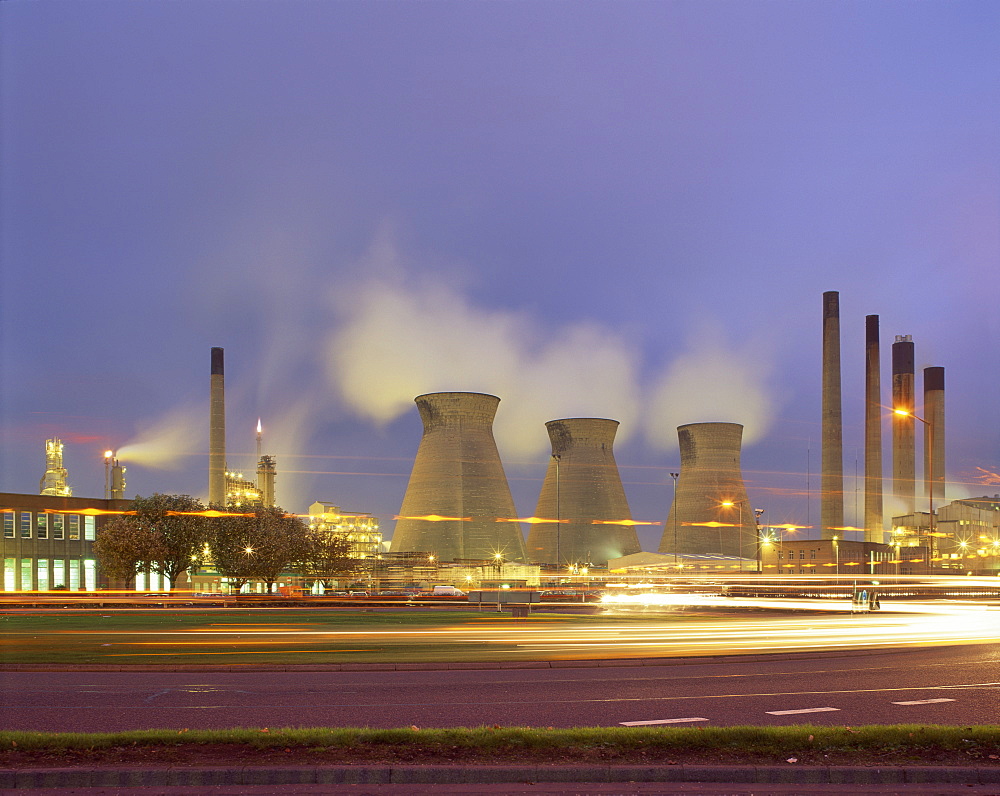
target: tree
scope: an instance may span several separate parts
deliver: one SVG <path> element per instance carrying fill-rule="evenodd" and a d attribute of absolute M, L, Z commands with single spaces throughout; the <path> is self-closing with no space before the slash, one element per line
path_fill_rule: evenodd
<path fill-rule="evenodd" d="M 154 541 L 148 530 L 140 529 L 132 516 L 117 516 L 105 523 L 96 537 L 93 549 L 102 571 L 111 577 L 124 581 L 126 588 L 130 587 L 137 573 L 150 568 L 150 559 Z"/>
<path fill-rule="evenodd" d="M 250 580 L 264 581 L 268 594 L 281 573 L 295 569 L 308 554 L 307 526 L 297 516 L 285 514 L 281 507 L 258 507 L 244 515 L 232 515 L 219 518 L 213 522 L 209 544 L 211 558 L 219 574 L 229 579 L 231 586 L 238 590 Z"/>
<path fill-rule="evenodd" d="M 137 496 L 129 507 L 135 514 L 116 517 L 106 524 L 95 540 L 95 553 L 100 560 L 102 569 L 110 575 L 130 580 L 140 571 L 148 569 L 165 577 L 173 588 L 178 578 L 199 560 L 207 536 L 206 517 L 197 515 L 205 509 L 199 500 L 187 495 L 154 494 L 147 498 Z"/>
<path fill-rule="evenodd" d="M 327 530 L 307 529 L 305 553 L 297 568 L 309 586 L 319 581 L 328 589 L 336 576 L 351 573 L 356 562 L 350 556 L 350 543 L 344 536 Z"/>

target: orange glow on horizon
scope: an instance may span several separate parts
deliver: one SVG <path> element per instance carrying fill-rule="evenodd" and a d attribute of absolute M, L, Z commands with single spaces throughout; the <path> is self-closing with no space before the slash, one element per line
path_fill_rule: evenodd
<path fill-rule="evenodd" d="M 137 511 L 111 510 L 104 510 L 93 508 L 86 508 L 77 510 L 65 510 L 43 509 L 42 513 L 49 514 L 78 514 L 90 516 L 111 515 L 135 515 Z M 13 509 L 2 509 L 5 511 L 13 511 Z"/>
<path fill-rule="evenodd" d="M 248 513 L 226 512 L 212 509 L 210 510 L 186 512 L 174 511 L 168 511 L 164 512 L 166 516 L 200 516 L 217 518 L 231 516 L 255 516 L 253 512 Z"/>
<path fill-rule="evenodd" d="M 570 519 L 550 519 L 534 517 L 528 517 L 526 518 L 496 518 L 496 522 L 522 523 L 533 524 L 549 523 L 556 524 L 554 523 L 564 524 L 569 523 Z"/>
<path fill-rule="evenodd" d="M 419 520 L 435 522 L 450 521 L 471 521 L 472 517 L 451 517 L 432 514 L 431 515 L 417 516 L 410 516 L 394 515 L 394 520 Z"/>

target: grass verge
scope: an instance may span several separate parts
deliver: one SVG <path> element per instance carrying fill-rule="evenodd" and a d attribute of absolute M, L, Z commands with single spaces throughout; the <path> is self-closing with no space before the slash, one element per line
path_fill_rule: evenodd
<path fill-rule="evenodd" d="M 0 731 L 0 765 L 7 767 L 67 765 L 221 765 L 425 763 L 505 764 L 612 763 L 677 764 L 684 763 L 814 765 L 1000 765 L 1000 726 L 880 725 L 842 727 L 800 725 L 793 727 L 674 727 L 541 729 L 498 726 L 454 729 L 256 728 L 221 730 L 157 730 L 91 734 Z"/>

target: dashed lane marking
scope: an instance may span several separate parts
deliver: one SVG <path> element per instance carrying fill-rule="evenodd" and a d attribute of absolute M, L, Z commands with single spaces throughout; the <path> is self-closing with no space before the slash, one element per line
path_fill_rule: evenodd
<path fill-rule="evenodd" d="M 639 726 L 682 723 L 710 721 L 709 719 L 701 717 L 690 717 L 686 718 L 679 718 L 656 720 L 639 721 L 631 722 L 619 722 L 623 726 Z"/>
<path fill-rule="evenodd" d="M 951 702 L 957 700 L 944 698 L 935 698 L 937 699 L 932 699 L 909 701 L 904 701 L 894 702 L 891 704 L 908 706 L 911 705 L 920 705 L 938 703 Z"/>
<path fill-rule="evenodd" d="M 802 714 L 823 712 L 838 711 L 841 709 L 830 707 L 816 707 L 818 708 L 813 708 L 778 711 L 765 711 L 770 715 L 774 715 L 778 716 L 787 715 Z"/>

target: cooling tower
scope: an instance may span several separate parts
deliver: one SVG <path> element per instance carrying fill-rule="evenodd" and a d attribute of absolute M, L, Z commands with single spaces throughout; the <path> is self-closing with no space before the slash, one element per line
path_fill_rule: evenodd
<path fill-rule="evenodd" d="M 210 416 L 209 462 L 209 502 L 214 505 L 224 506 L 226 502 L 225 406 L 224 385 L 224 349 L 214 346 L 211 350 Z"/>
<path fill-rule="evenodd" d="M 894 513 L 909 514 L 915 510 L 915 421 L 913 417 L 892 413 L 893 490 L 893 494 L 897 504 L 894 508 Z M 902 409 L 912 414 L 915 410 L 914 395 L 914 345 L 909 335 L 897 335 L 892 347 L 892 405 L 894 410 Z"/>
<path fill-rule="evenodd" d="M 415 399 L 423 425 L 423 433 L 392 539 L 392 553 L 422 552 L 444 561 L 464 559 L 492 559 L 499 552 L 505 561 L 525 562 L 524 541 L 519 523 L 499 521 L 517 518 L 514 504 L 492 432 L 492 424 L 500 399 L 495 396 L 475 393 L 451 392 L 422 395 Z"/>
<path fill-rule="evenodd" d="M 820 520 L 822 538 L 830 538 L 842 532 L 834 530 L 844 526 L 841 385 L 839 294 L 836 290 L 823 293 L 822 421 L 821 502 Z"/>
<path fill-rule="evenodd" d="M 940 506 L 945 498 L 945 412 L 944 367 L 928 367 L 923 370 L 924 401 L 923 405 L 924 419 L 924 460 L 925 494 L 930 496 L 936 506 Z"/>
<path fill-rule="evenodd" d="M 577 418 L 548 421 L 546 425 L 552 448 L 552 453 L 535 512 L 535 517 L 561 521 L 531 525 L 527 545 L 529 560 L 534 563 L 607 566 L 607 560 L 642 551 L 634 527 L 628 524 L 631 516 L 613 452 L 613 444 L 619 423 L 611 419 Z"/>
<path fill-rule="evenodd" d="M 865 493 L 864 516 L 865 541 L 882 543 L 884 538 L 882 480 L 883 476 L 882 455 L 882 413 L 880 381 L 879 315 L 868 315 L 866 319 L 866 402 L 865 425 Z"/>
<path fill-rule="evenodd" d="M 742 557 L 752 561 L 757 557 L 755 513 L 748 500 L 741 473 L 740 454 L 743 425 L 730 423 L 697 423 L 678 427 L 681 462 L 675 497 L 665 524 L 659 552 L 668 555 L 716 554 Z"/>

